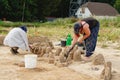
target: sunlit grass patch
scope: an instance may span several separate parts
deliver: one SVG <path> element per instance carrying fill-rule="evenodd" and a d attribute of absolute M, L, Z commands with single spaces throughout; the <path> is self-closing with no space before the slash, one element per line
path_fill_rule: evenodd
<path fill-rule="evenodd" d="M 29 29 L 29 33 L 27 33 L 31 36 L 41 36 L 54 37 L 57 39 L 64 38 L 66 38 L 67 34 L 70 34 L 68 33 L 73 34 L 73 32 L 72 28 L 68 28 L 58 27 L 30 27 Z"/>
<path fill-rule="evenodd" d="M 107 28 L 109 27 L 106 28 L 106 27 L 103 28 L 101 28 L 99 32 L 99 39 L 97 40 L 102 41 L 118 41 L 120 38 L 120 29 L 118 28 L 113 27 L 115 28 L 111 27 Z"/>

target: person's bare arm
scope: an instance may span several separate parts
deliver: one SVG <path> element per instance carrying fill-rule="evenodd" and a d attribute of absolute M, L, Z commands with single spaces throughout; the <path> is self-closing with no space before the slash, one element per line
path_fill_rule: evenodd
<path fill-rule="evenodd" d="M 73 45 L 77 42 L 79 37 L 81 36 L 79 35 L 74 34 L 72 44 Z"/>
<path fill-rule="evenodd" d="M 88 23 L 87 25 L 86 23 L 83 27 L 83 30 L 85 35 L 80 39 L 80 43 L 82 43 L 85 39 L 89 37 L 91 33 L 89 27 Z"/>

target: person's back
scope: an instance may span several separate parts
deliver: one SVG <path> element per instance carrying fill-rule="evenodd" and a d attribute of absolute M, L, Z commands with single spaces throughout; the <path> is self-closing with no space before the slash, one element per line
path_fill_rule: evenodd
<path fill-rule="evenodd" d="M 15 46 L 19 44 L 19 46 L 22 42 L 23 44 L 23 39 L 21 37 L 23 36 L 20 35 L 21 33 L 25 35 L 25 32 L 23 31 L 19 28 L 13 28 L 8 34 L 5 38 L 4 41 L 4 45 L 7 45 L 11 47 Z"/>
<path fill-rule="evenodd" d="M 98 21 L 95 19 L 91 17 L 87 17 L 89 18 L 85 18 L 80 21 L 84 21 L 89 24 L 90 29 L 94 27 L 98 24 Z"/>
<path fill-rule="evenodd" d="M 26 32 L 21 28 L 19 27 L 17 28 L 13 28 L 7 35 L 4 40 L 3 44 L 8 46 L 12 48 L 12 50 L 13 50 L 17 53 L 18 52 L 14 50 L 14 48 L 18 48 L 17 49 L 21 48 L 22 50 L 26 50 L 30 51 L 28 45 L 28 41 Z"/>

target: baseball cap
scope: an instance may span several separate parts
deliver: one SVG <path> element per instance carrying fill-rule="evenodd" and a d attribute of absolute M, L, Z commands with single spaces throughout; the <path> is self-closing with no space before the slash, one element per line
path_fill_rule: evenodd
<path fill-rule="evenodd" d="M 74 32 L 75 34 L 79 34 L 79 31 L 82 26 L 80 23 L 75 23 L 74 26 Z"/>
<path fill-rule="evenodd" d="M 20 26 L 20 28 L 26 32 L 27 32 L 27 27 L 25 26 Z"/>

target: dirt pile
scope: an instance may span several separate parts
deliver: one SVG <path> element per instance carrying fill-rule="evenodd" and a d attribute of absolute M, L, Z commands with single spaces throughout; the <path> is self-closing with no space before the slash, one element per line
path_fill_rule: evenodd
<path fill-rule="evenodd" d="M 112 63 L 111 62 L 107 62 L 104 64 L 104 68 L 100 76 L 101 79 L 106 80 L 111 80 L 112 74 Z"/>
<path fill-rule="evenodd" d="M 105 80 L 111 80 L 112 74 L 112 63 L 110 61 L 106 62 L 103 55 L 101 54 L 96 55 L 93 59 L 92 64 L 95 65 L 104 65 L 103 71 L 102 69 L 100 76 L 99 74 L 100 79 Z"/>
<path fill-rule="evenodd" d="M 78 47 L 75 47 L 70 53 L 67 59 L 64 56 L 64 54 L 71 48 L 69 47 L 64 47 L 64 48 L 60 46 L 54 46 L 50 40 L 48 38 L 44 37 L 33 37 L 29 38 L 29 43 L 30 43 L 32 47 L 32 51 L 33 53 L 38 55 L 39 56 L 37 62 L 38 60 L 37 66 L 35 69 L 29 70 L 24 68 L 24 64 L 23 62 L 19 63 L 23 57 L 25 55 L 19 54 L 15 56 L 14 56 L 11 54 L 4 54 L 2 53 L 7 53 L 9 52 L 5 52 L 9 49 L 5 50 L 4 48 L 4 51 L 0 53 L 1 57 L 1 66 L 1 71 L 0 75 L 2 75 L 7 66 L 8 71 L 10 69 L 9 65 L 15 68 L 14 69 L 12 68 L 16 72 L 11 74 L 17 74 L 17 76 L 14 76 L 15 78 L 12 77 L 10 78 L 11 80 L 17 79 L 24 80 L 24 79 L 29 80 L 59 80 L 57 79 L 64 80 L 101 80 L 95 78 L 98 73 L 98 76 L 96 77 L 100 77 L 103 80 L 110 80 L 113 74 L 111 71 L 112 67 L 114 65 L 114 68 L 117 67 L 115 64 L 116 64 L 116 62 L 113 63 L 113 65 L 110 65 L 109 64 L 108 60 L 112 60 L 115 61 L 116 59 L 116 57 L 119 61 L 119 56 L 112 56 L 113 58 L 112 58 L 109 56 L 108 55 L 113 55 L 111 54 L 107 54 L 107 59 L 108 58 L 110 57 L 111 58 L 106 61 L 104 57 L 106 57 L 105 55 L 107 52 L 103 54 L 104 55 L 99 54 L 94 57 L 92 62 L 82 63 L 82 58 L 81 60 L 82 54 L 78 54 L 78 52 L 81 53 L 78 51 Z M 6 76 L 2 77 L 0 78 L 1 80 L 5 80 L 4 78 L 6 78 L 6 80 L 8 80 L 7 76 L 8 75 L 12 73 L 6 73 L 5 72 Z M 74 68 L 70 68 L 72 64 Z M 98 51 L 98 52 L 103 53 L 102 51 Z M 2 51 L 3 49 L 1 48 L 0 50 Z M 86 72 L 85 75 L 84 74 L 83 76 L 84 72 Z M 6 57 L 6 62 L 5 60 Z M 100 67 L 103 66 L 102 68 Z M 115 72 L 114 75 L 116 74 Z M 120 78 L 116 79 L 117 80 Z M 117 55 L 119 55 L 118 53 Z M 114 58 L 114 60 L 112 59 Z M 90 73 L 91 75 L 89 75 Z M 34 78 L 33 76 L 34 74 Z M 92 77 L 90 76 L 92 75 Z M 10 62 L 7 62 L 8 61 Z M 10 63 L 11 62 L 13 63 Z M 3 69 L 4 68 L 4 71 Z"/>
<path fill-rule="evenodd" d="M 93 65 L 103 65 L 105 62 L 104 56 L 101 54 L 99 54 L 95 56 L 92 62 Z"/>
<path fill-rule="evenodd" d="M 3 41 L 5 37 L 5 36 L 0 35 L 0 45 L 3 45 Z"/>
<path fill-rule="evenodd" d="M 39 38 L 36 37 L 34 38 L 30 38 L 29 40 L 30 42 L 28 43 L 31 43 L 31 51 L 33 54 L 37 54 L 39 58 L 40 57 L 43 57 L 49 59 L 47 60 L 49 64 L 50 63 L 51 63 L 59 67 L 63 67 L 68 66 L 71 62 L 72 64 L 72 60 L 75 61 L 81 61 L 81 53 L 80 55 L 81 52 L 78 48 L 78 46 L 75 46 L 68 56 L 68 58 L 67 58 L 64 56 L 70 48 L 70 47 L 67 46 L 63 48 L 64 47 L 59 46 L 55 47 L 57 46 L 54 46 L 52 42 L 46 37 L 37 37 Z M 31 39 L 33 40 L 30 40 Z"/>

